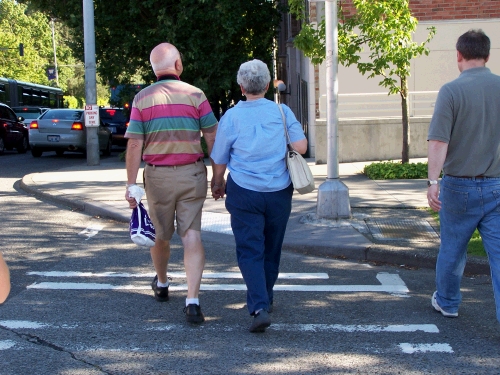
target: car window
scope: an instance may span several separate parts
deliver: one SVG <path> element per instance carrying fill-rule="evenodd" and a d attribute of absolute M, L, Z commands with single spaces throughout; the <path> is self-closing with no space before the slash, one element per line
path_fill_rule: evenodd
<path fill-rule="evenodd" d="M 41 119 L 52 119 L 71 120 L 76 121 L 81 120 L 81 119 L 83 112 L 82 110 L 48 110 L 48 111 L 44 113 L 41 117 Z"/>
<path fill-rule="evenodd" d="M 35 111 L 24 111 L 22 112 L 16 112 L 17 115 L 20 116 L 24 117 L 26 119 L 35 119 L 39 117 L 40 116 L 40 112 L 39 111 L 33 112 Z"/>
<path fill-rule="evenodd" d="M 107 109 L 100 109 L 100 118 L 104 121 L 126 122 L 127 121 L 121 109 L 117 109 L 111 108 L 112 109 L 105 108 Z"/>
<path fill-rule="evenodd" d="M 14 121 L 17 121 L 17 117 L 13 111 L 6 107 L 2 106 L 0 108 L 0 117 Z"/>
<path fill-rule="evenodd" d="M 11 120 L 16 121 L 18 121 L 18 116 L 11 110 L 7 108 L 9 115 Z"/>

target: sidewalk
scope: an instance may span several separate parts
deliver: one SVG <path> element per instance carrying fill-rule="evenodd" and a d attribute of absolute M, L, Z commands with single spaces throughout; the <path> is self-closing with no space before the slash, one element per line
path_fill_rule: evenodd
<path fill-rule="evenodd" d="M 292 211 L 283 246 L 284 250 L 325 257 L 394 264 L 406 267 L 421 267 L 434 268 L 439 246 L 439 229 L 436 222 L 427 211 L 426 180 L 371 180 L 362 174 L 363 167 L 371 162 L 340 163 L 339 168 L 340 180 L 348 187 L 352 218 L 347 220 L 320 220 L 316 218 L 317 191 L 303 195 L 294 192 Z M 69 207 L 93 216 L 107 217 L 128 224 L 131 212 L 124 198 L 126 178 L 125 163 L 114 158 L 102 159 L 100 166 L 88 166 L 84 163 L 71 167 L 52 172 L 30 174 L 23 177 L 20 186 L 24 191 L 42 200 Z M 234 246 L 228 215 L 222 200 L 216 201 L 208 195 L 204 208 L 202 228 L 204 241 L 224 242 L 229 246 Z M 465 272 L 477 274 L 490 274 L 487 259 L 479 257 L 470 257 Z M 309 164 L 315 177 L 317 187 L 327 178 L 327 165 L 315 165 L 311 160 Z M 211 179 L 211 168 L 207 162 L 208 175 Z M 415 159 L 411 162 L 426 161 L 426 159 Z M 142 185 L 141 176 L 137 182 Z"/>

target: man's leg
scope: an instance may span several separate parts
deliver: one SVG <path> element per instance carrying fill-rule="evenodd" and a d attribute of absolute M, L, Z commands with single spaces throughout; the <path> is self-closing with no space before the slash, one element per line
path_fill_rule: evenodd
<path fill-rule="evenodd" d="M 168 263 L 170 255 L 170 241 L 156 239 L 154 246 L 150 248 L 150 252 L 154 267 L 160 283 L 167 283 L 167 271 Z"/>
<path fill-rule="evenodd" d="M 185 236 L 181 237 L 184 248 L 184 262 L 188 287 L 187 298 L 198 298 L 202 275 L 205 263 L 205 255 L 204 248 L 201 241 L 201 232 L 196 230 L 188 229 L 186 232 Z"/>
<path fill-rule="evenodd" d="M 467 245 L 480 220 L 482 213 L 482 200 L 474 188 L 475 182 L 445 176 L 441 183 L 440 199 L 443 207 L 440 211 L 441 243 L 436 265 L 436 300 L 439 307 L 447 313 L 457 313 L 461 300 L 460 285 L 466 263 L 467 253 Z"/>

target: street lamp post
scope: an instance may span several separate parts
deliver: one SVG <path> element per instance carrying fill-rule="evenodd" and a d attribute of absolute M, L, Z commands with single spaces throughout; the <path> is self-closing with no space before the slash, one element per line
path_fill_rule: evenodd
<path fill-rule="evenodd" d="M 317 205 L 316 214 L 318 218 L 332 219 L 351 218 L 351 212 L 348 188 L 339 178 L 338 147 L 338 114 L 337 110 L 338 104 L 338 31 L 337 8 L 337 0 L 324 0 L 325 4 L 326 62 L 327 132 L 327 179 L 318 188 Z"/>

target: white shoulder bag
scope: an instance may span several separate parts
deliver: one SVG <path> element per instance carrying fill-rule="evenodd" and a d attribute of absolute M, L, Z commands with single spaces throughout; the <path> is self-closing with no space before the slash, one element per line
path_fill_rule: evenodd
<path fill-rule="evenodd" d="M 287 129 L 286 120 L 282 107 L 278 103 L 278 107 L 281 113 L 285 132 L 287 146 L 286 153 L 286 160 L 287 166 L 294 189 L 301 194 L 306 194 L 312 192 L 315 188 L 314 178 L 310 169 L 306 161 L 299 152 L 293 149 Z"/>

